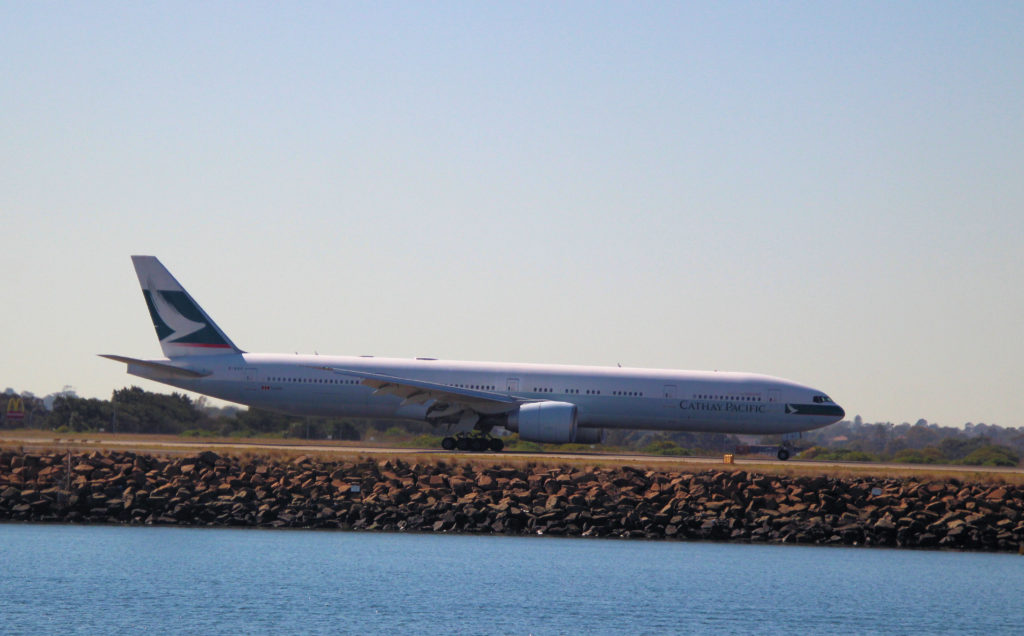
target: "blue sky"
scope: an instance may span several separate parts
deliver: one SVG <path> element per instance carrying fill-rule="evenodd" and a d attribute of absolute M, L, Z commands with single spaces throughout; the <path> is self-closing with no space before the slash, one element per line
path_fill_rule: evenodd
<path fill-rule="evenodd" d="M 140 382 L 96 353 L 160 356 L 128 255 L 158 255 L 237 344 L 251 351 L 288 351 L 756 371 L 813 384 L 868 421 L 1023 424 L 1022 355 L 1024 200 L 1024 7 L 1018 3 L 887 3 L 215 3 L 7 3 L 0 6 L 0 227 L 4 228 L 0 384 L 42 395 L 72 384 L 81 395 L 108 397 L 113 389 Z"/>

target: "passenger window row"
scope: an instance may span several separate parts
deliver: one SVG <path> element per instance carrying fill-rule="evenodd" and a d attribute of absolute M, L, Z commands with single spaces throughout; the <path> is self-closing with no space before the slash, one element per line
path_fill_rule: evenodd
<path fill-rule="evenodd" d="M 302 383 L 306 384 L 310 383 L 321 384 L 350 385 L 360 384 L 360 380 L 336 379 L 304 378 L 281 376 L 275 376 L 273 377 L 268 377 L 266 381 L 277 382 L 281 382 Z"/>
<path fill-rule="evenodd" d="M 703 394 L 694 394 L 694 399 L 721 400 L 735 401 L 756 402 L 762 401 L 761 400 L 760 396 L 733 396 L 725 395 Z"/>
<path fill-rule="evenodd" d="M 593 389 L 582 390 L 577 388 L 568 388 L 564 390 L 564 394 L 571 395 L 578 395 L 582 392 L 586 395 L 602 395 L 601 390 Z M 622 391 L 614 390 L 610 393 L 615 396 L 638 397 L 643 397 L 645 393 L 638 391 Z M 547 387 L 533 387 L 533 393 L 553 393 L 555 389 Z"/>

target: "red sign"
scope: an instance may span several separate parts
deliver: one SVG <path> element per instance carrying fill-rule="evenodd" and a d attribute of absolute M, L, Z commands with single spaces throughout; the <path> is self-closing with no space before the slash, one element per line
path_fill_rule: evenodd
<path fill-rule="evenodd" d="M 22 420 L 24 417 L 24 407 L 22 399 L 18 395 L 9 399 L 7 405 L 7 410 L 6 415 L 9 420 Z"/>

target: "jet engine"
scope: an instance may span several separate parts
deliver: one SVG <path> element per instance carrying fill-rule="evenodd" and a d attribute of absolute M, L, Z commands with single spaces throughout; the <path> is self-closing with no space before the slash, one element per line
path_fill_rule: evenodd
<path fill-rule="evenodd" d="M 574 443 L 587 444 L 601 444 L 604 442 L 606 435 L 605 429 L 577 427 Z"/>
<path fill-rule="evenodd" d="M 577 429 L 577 406 L 571 403 L 551 401 L 524 404 L 519 407 L 518 411 L 509 415 L 506 427 L 518 433 L 521 440 L 544 443 L 594 443 L 603 437 L 603 429 Z"/>

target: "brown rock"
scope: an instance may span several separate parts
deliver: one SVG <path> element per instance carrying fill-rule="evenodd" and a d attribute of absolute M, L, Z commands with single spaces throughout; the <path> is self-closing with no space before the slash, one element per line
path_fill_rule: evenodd
<path fill-rule="evenodd" d="M 203 451 L 196 456 L 196 463 L 203 463 L 210 467 L 214 466 L 219 459 L 221 459 L 219 455 L 212 451 Z"/>
<path fill-rule="evenodd" d="M 889 532 L 895 532 L 897 526 L 893 523 L 892 518 L 887 515 L 880 519 L 875 523 L 873 527 L 876 531 Z"/>
<path fill-rule="evenodd" d="M 1007 497 L 1007 489 L 1004 487 L 998 487 L 989 492 L 985 497 L 986 499 L 994 501 L 1004 501 Z"/>

